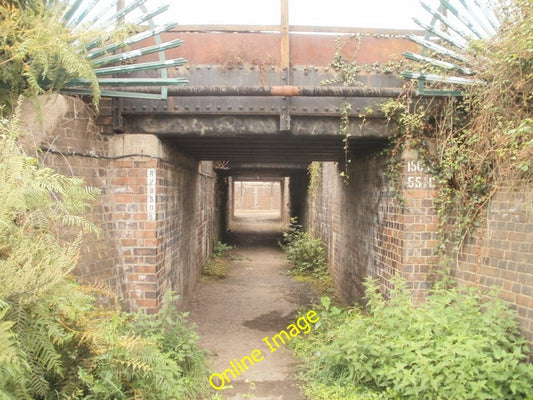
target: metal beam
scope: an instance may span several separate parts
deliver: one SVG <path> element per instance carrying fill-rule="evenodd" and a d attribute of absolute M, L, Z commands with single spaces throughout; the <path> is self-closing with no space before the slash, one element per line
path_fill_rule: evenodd
<path fill-rule="evenodd" d="M 281 23 L 280 30 L 281 34 L 280 43 L 281 62 L 282 80 L 281 84 L 290 85 L 290 74 L 289 70 L 290 64 L 290 45 L 289 22 L 289 0 L 281 0 Z M 280 129 L 283 131 L 289 131 L 291 126 L 290 105 L 290 96 L 283 94 L 281 94 L 283 102 L 280 115 Z"/>
<path fill-rule="evenodd" d="M 359 87 L 337 86 L 293 86 L 289 85 L 281 86 L 190 86 L 174 86 L 168 88 L 168 96 L 175 96 L 268 96 L 291 97 L 297 96 L 306 97 L 381 97 L 385 98 L 398 97 L 406 92 L 401 88 L 393 87 Z M 158 88 L 150 87 L 136 87 L 127 89 L 135 92 L 155 94 L 159 92 Z"/>
<path fill-rule="evenodd" d="M 292 122 L 290 132 L 283 132 L 280 128 L 279 119 L 276 115 L 266 116 L 227 115 L 223 116 L 202 115 L 187 115 L 177 118 L 173 115 L 146 116 L 133 114 L 125 116 L 124 120 L 126 133 L 144 133 L 170 137 L 211 137 L 235 139 L 242 136 L 269 137 L 278 139 L 282 136 L 301 136 L 305 138 L 318 137 L 337 137 L 343 139 L 344 135 L 339 132 L 339 123 L 338 116 L 332 117 L 322 117 L 294 116 Z M 385 119 L 377 118 L 369 119 L 362 124 L 362 120 L 354 117 L 347 132 L 354 138 L 361 137 L 377 137 L 386 138 L 396 133 L 396 127 L 392 124 L 387 123 Z"/>

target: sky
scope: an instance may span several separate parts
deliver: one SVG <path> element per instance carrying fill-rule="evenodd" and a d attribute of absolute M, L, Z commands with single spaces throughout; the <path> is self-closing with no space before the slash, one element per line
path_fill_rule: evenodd
<path fill-rule="evenodd" d="M 417 25 L 412 22 L 411 17 L 417 16 L 423 21 L 428 21 L 430 17 L 423 9 L 418 0 L 289 0 L 289 24 L 294 25 L 343 26 L 351 27 L 409 29 L 418 29 Z M 167 18 L 177 21 L 180 25 L 213 24 L 275 25 L 280 24 L 280 18 L 281 0 L 199 0 L 177 1 L 169 1 L 171 6 Z M 426 0 L 429 4 L 434 4 L 436 0 Z"/>

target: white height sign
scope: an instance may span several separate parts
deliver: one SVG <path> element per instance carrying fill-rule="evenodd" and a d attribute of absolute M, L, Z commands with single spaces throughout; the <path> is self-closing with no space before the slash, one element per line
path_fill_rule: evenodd
<path fill-rule="evenodd" d="M 156 220 L 156 189 L 157 173 L 155 168 L 148 168 L 147 171 L 147 220 Z"/>

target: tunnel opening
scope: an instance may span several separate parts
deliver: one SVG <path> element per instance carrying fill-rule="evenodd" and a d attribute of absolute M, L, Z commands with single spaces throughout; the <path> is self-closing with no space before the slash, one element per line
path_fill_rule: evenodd
<path fill-rule="evenodd" d="M 233 180 L 233 185 L 232 189 L 233 193 L 232 221 L 246 220 L 263 221 L 281 221 L 284 210 L 282 210 L 282 199 L 283 193 L 282 189 L 284 181 L 283 178 L 279 180 L 268 180 L 264 179 L 252 180 Z"/>
<path fill-rule="evenodd" d="M 290 176 L 274 176 L 256 175 L 254 176 L 234 176 L 227 177 L 225 203 L 224 237 L 227 242 L 234 245 L 238 245 L 258 243 L 265 243 L 276 244 L 288 226 L 291 217 L 290 202 Z"/>

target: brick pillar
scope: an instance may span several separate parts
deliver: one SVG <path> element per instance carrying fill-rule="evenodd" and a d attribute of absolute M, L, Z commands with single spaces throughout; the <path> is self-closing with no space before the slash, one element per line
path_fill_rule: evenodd
<path fill-rule="evenodd" d="M 405 206 L 401 218 L 403 229 L 402 235 L 403 251 L 403 259 L 401 271 L 409 286 L 416 301 L 422 301 L 430 287 L 429 276 L 435 261 L 435 251 L 438 244 L 437 232 L 438 220 L 434 206 L 434 200 L 436 193 L 432 175 L 425 168 L 423 162 L 419 160 L 415 151 L 408 150 L 404 153 L 403 178 L 403 196 L 405 200 Z"/>
<path fill-rule="evenodd" d="M 143 309 L 147 312 L 156 312 L 159 307 L 162 260 L 160 251 L 161 239 L 158 235 L 159 226 L 158 211 L 159 204 L 158 200 L 160 172 L 162 167 L 158 157 L 161 152 L 159 140 L 155 136 L 147 135 L 122 135 L 114 138 L 112 145 L 115 154 L 122 156 L 134 155 L 130 157 L 117 159 L 112 162 L 110 177 L 110 184 L 112 188 L 112 202 L 114 209 L 115 234 L 119 244 L 119 255 L 122 259 L 122 283 L 126 307 L 131 311 Z"/>
<path fill-rule="evenodd" d="M 115 160 L 113 164 L 114 173 L 110 183 L 113 187 L 113 194 L 112 199 L 115 211 L 116 234 L 118 238 L 123 272 L 123 290 L 129 310 L 134 311 L 142 308 L 149 312 L 156 311 L 159 305 L 159 275 L 160 262 L 158 255 L 159 239 L 157 233 L 157 181 L 158 161 L 153 159 L 135 159 Z M 148 207 L 154 207 L 151 211 Z"/>

